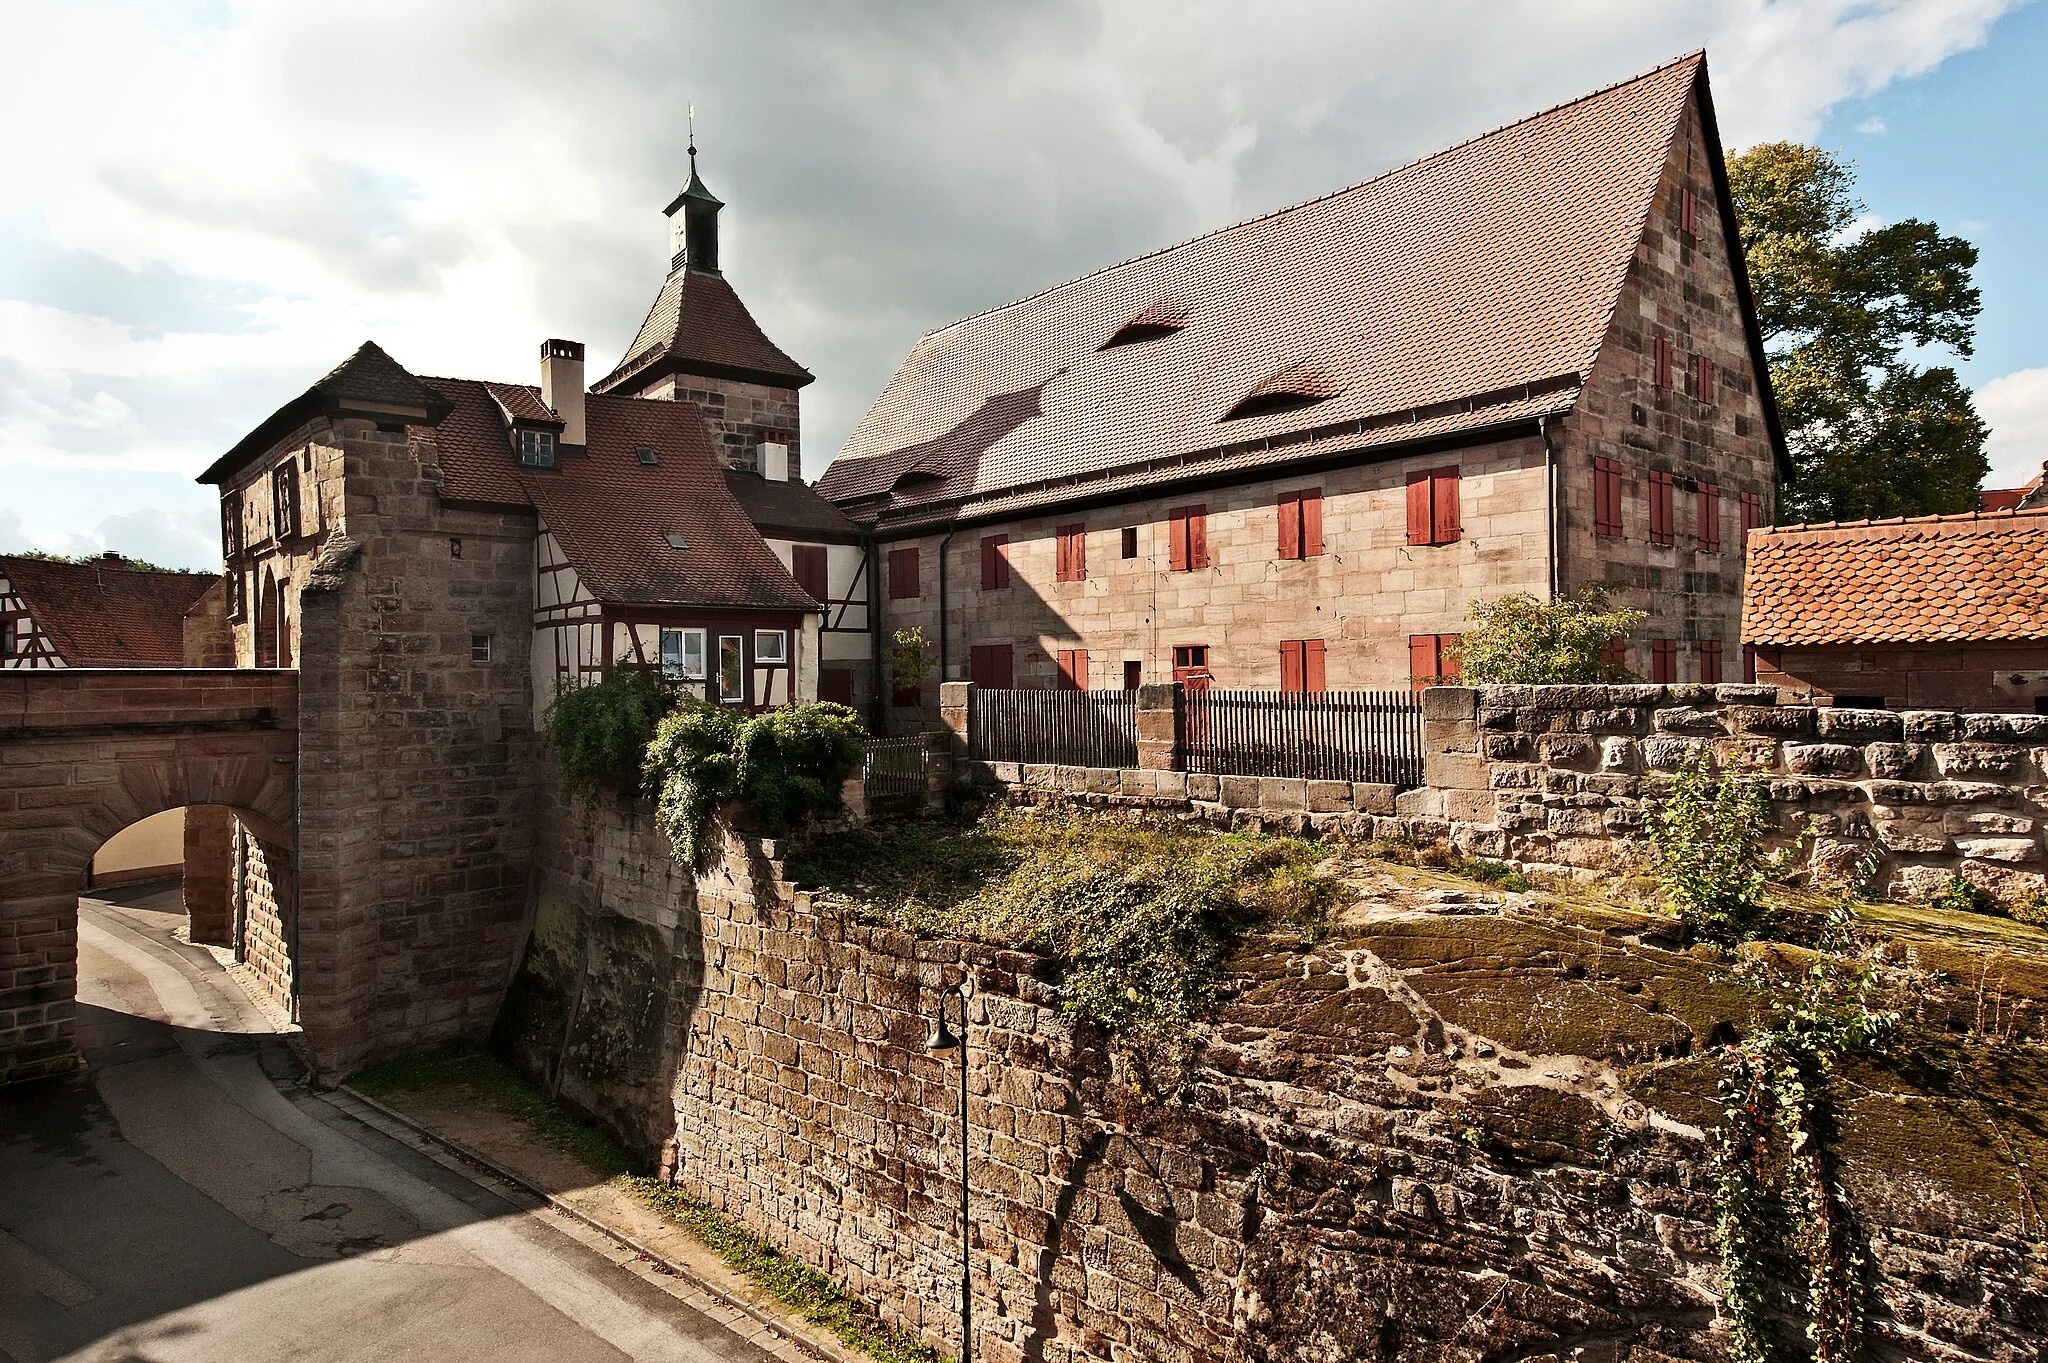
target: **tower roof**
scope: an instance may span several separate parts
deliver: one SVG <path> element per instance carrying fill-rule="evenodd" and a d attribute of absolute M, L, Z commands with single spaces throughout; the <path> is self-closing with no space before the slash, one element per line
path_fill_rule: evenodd
<path fill-rule="evenodd" d="M 677 267 L 664 284 L 618 367 L 592 387 L 594 392 L 608 393 L 633 381 L 637 386 L 672 373 L 694 374 L 796 389 L 812 382 L 815 377 L 769 340 L 726 279 Z"/>
<path fill-rule="evenodd" d="M 270 416 L 197 478 L 203 485 L 225 482 L 250 458 L 265 452 L 290 430 L 319 415 L 354 415 L 432 424 L 448 411 L 445 399 L 416 378 L 373 342 L 367 340 L 348 358 Z"/>

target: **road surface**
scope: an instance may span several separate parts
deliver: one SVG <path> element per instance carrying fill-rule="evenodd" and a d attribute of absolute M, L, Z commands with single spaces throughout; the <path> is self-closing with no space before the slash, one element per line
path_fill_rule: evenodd
<path fill-rule="evenodd" d="M 79 1034 L 88 1066 L 81 1075 L 0 1089 L 0 1357 L 16 1363 L 69 1359 L 124 1363 L 184 1363 L 188 1360 L 435 1360 L 679 1360 L 685 1363 L 771 1363 L 760 1348 L 532 1214 L 357 1119 L 346 1099 L 308 1092 L 282 1038 L 206 951 L 175 941 L 177 891 L 81 900 Z"/>

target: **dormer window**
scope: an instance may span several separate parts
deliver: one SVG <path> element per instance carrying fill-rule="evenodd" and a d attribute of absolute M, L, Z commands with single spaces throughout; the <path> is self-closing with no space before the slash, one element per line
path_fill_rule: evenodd
<path fill-rule="evenodd" d="M 1187 326 L 1190 319 L 1186 309 L 1170 304 L 1161 303 L 1150 306 L 1127 322 L 1098 347 L 1099 351 L 1161 339 L 1175 334 Z"/>
<path fill-rule="evenodd" d="M 1230 421 L 1288 411 L 1320 403 L 1338 395 L 1340 388 L 1329 376 L 1304 362 L 1289 366 L 1268 377 L 1223 415 L 1221 420 Z"/>
<path fill-rule="evenodd" d="M 528 467 L 545 468 L 554 467 L 556 462 L 556 438 L 552 432 L 529 429 L 519 431 L 519 451 L 521 464 Z"/>

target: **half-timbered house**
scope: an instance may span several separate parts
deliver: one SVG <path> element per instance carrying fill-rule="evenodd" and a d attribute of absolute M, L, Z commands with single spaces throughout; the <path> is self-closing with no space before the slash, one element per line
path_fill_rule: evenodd
<path fill-rule="evenodd" d="M 220 575 L 160 570 L 138 566 L 114 552 L 82 563 L 25 556 L 0 556 L 0 668 L 125 667 L 174 667 L 215 661 L 200 643 L 208 613 L 202 600 L 221 583 Z"/>

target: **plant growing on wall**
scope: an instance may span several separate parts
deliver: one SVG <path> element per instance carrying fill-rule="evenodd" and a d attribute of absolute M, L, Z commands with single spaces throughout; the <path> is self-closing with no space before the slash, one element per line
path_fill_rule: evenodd
<path fill-rule="evenodd" d="M 919 626 L 895 630 L 888 657 L 893 687 L 900 692 L 909 691 L 921 686 L 924 679 L 937 663 L 937 656 Z"/>
<path fill-rule="evenodd" d="M 572 795 L 592 795 L 609 782 L 628 795 L 639 794 L 644 753 L 663 715 L 676 703 L 674 688 L 652 669 L 618 668 L 601 680 L 563 688 L 543 716 L 543 734 L 561 767 L 564 790 Z"/>
<path fill-rule="evenodd" d="M 782 831 L 810 815 L 832 813 L 841 808 L 841 786 L 861 764 L 866 733 L 852 710 L 833 703 L 789 705 L 749 718 L 722 707 L 692 702 L 662 719 L 644 753 L 644 782 L 658 797 L 657 820 L 680 857 L 692 867 L 701 863 L 705 848 L 704 832 L 720 802 L 742 799 L 767 827 Z"/>
<path fill-rule="evenodd" d="M 1463 635 L 1460 676 L 1463 682 L 1489 684 L 1588 684 L 1632 681 L 1633 677 L 1612 656 L 1614 646 L 1648 617 L 1641 611 L 1609 608 L 1606 588 L 1592 584 L 1574 595 L 1545 601 L 1525 592 L 1514 592 L 1490 601 L 1473 601 L 1467 612 L 1474 626 Z"/>
<path fill-rule="evenodd" d="M 1760 780 L 1717 765 L 1704 749 L 1682 763 L 1665 795 L 1648 811 L 1645 821 L 1659 882 L 1676 912 L 1696 933 L 1713 940 L 1738 941 L 1754 937 L 1768 925 L 1769 911 L 1764 899 L 1772 865 L 1763 848 L 1771 824 L 1767 794 Z"/>

